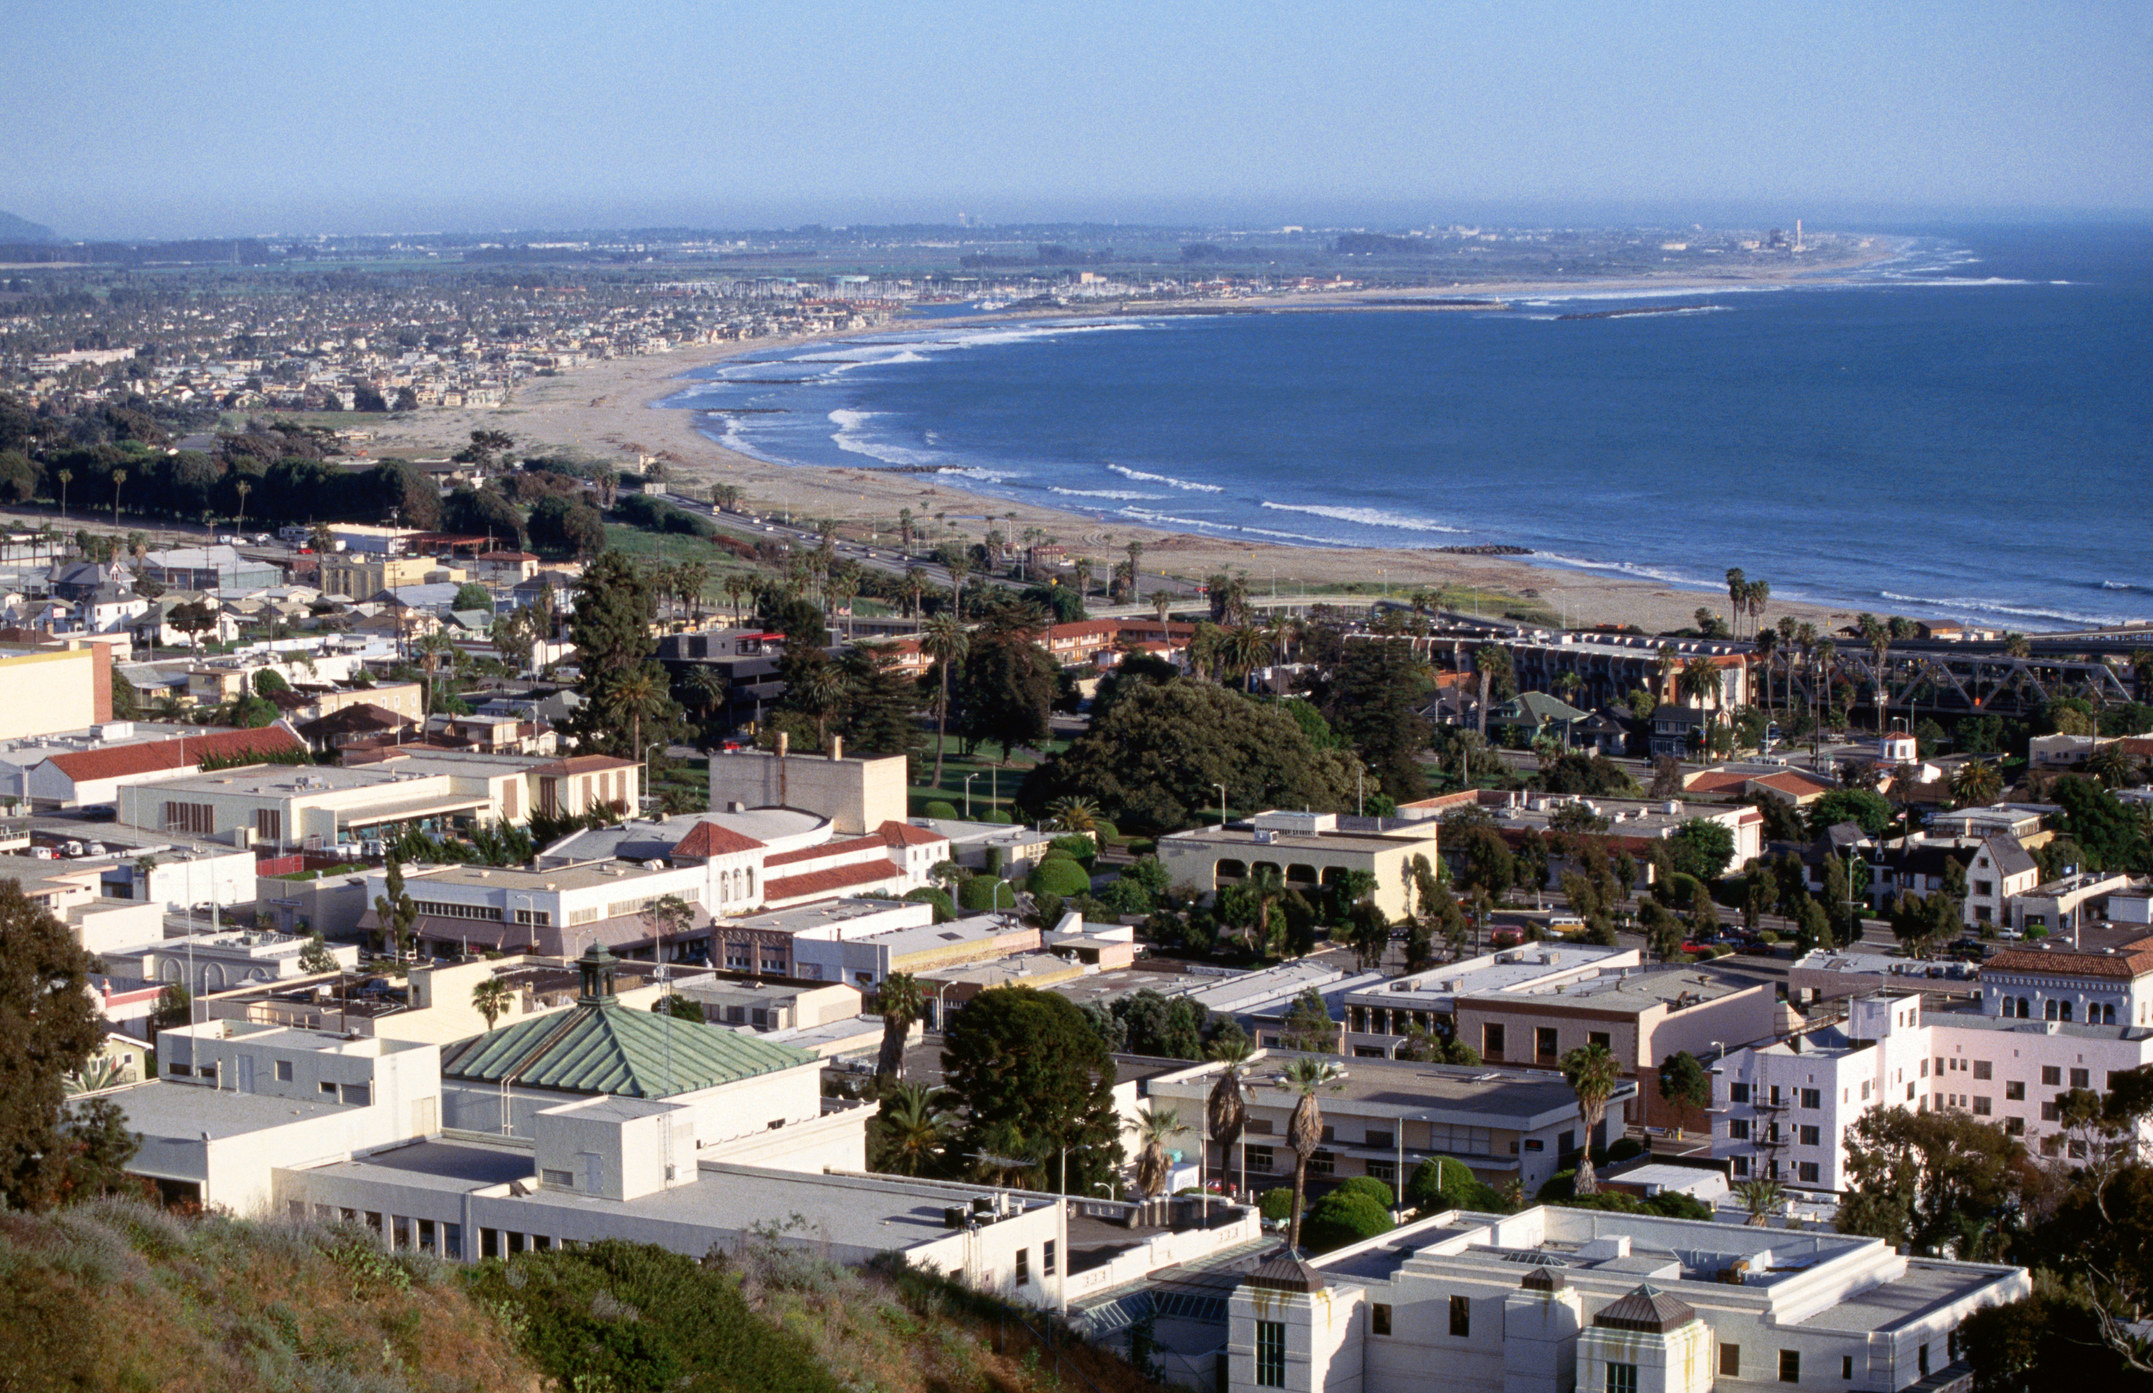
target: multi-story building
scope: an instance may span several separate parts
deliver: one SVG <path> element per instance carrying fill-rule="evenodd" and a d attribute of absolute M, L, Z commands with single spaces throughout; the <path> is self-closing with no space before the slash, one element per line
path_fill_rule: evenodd
<path fill-rule="evenodd" d="M 1372 877 L 1369 899 L 1391 919 L 1405 916 L 1411 865 L 1414 857 L 1437 858 L 1440 827 L 1434 820 L 1387 825 L 1383 830 L 1343 830 L 1338 815 L 1273 811 L 1258 813 L 1244 822 L 1194 828 L 1160 837 L 1157 852 L 1173 883 L 1194 885 L 1207 892 L 1238 883 L 1263 870 L 1276 871 L 1288 888 L 1313 891 L 1320 886 L 1343 886 L 1355 871 Z"/>
<path fill-rule="evenodd" d="M 1358 1175 L 1401 1187 L 1421 1161 L 1437 1155 L 1464 1162 L 1482 1181 L 1501 1188 L 1516 1182 L 1531 1195 L 1581 1150 L 1587 1139 L 1576 1096 L 1561 1079 L 1541 1072 L 1356 1059 L 1346 1064 L 1337 1087 L 1322 1092 L 1323 1144 L 1310 1160 L 1310 1185 L 1317 1190 Z M 1295 1158 L 1287 1140 L 1289 1119 L 1301 1096 L 1285 1083 L 1281 1072 L 1292 1053 L 1262 1049 L 1246 1065 L 1247 1124 L 1240 1145 L 1231 1147 L 1202 1133 L 1205 1102 L 1225 1065 L 1206 1063 L 1155 1076 L 1143 1086 L 1153 1108 L 1172 1108 L 1190 1126 L 1185 1147 L 1206 1157 L 1206 1179 L 1258 1191 L 1290 1181 Z M 1625 1082 L 1610 1101 L 1609 1117 L 1617 1117 L 1635 1087 Z M 1604 1119 L 1594 1145 L 1604 1145 L 1611 1121 Z"/>
<path fill-rule="evenodd" d="M 370 600 L 382 592 L 400 587 L 461 581 L 466 573 L 431 557 L 394 555 L 356 551 L 324 553 L 320 559 L 319 589 L 324 593 L 361 601 Z"/>
<path fill-rule="evenodd" d="M 1538 1206 L 1510 1216 L 1451 1211 L 1305 1262 L 1281 1255 L 1257 1267 L 1229 1294 L 1218 1383 L 1228 1393 L 1400 1393 L 1434 1386 L 1469 1393 L 1686 1393 L 1766 1387 L 1799 1390 L 1953 1388 L 1961 1322 L 1979 1309 L 2025 1297 L 2032 1286 L 2023 1268 L 1908 1257 L 1876 1239 Z"/>
<path fill-rule="evenodd" d="M 1459 997 L 1590 979 L 1606 971 L 1642 967 L 1641 951 L 1547 942 L 1485 954 L 1417 973 L 1382 980 L 1345 994 L 1343 1051 L 1358 1058 L 1391 1058 L 1415 1033 L 1448 1040 L 1456 1035 L 1456 1005 Z"/>

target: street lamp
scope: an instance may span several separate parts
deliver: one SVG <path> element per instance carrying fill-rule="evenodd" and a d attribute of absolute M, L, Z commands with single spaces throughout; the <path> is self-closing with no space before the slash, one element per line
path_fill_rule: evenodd
<path fill-rule="evenodd" d="M 662 739 L 646 745 L 642 753 L 646 769 L 642 801 L 646 803 L 654 797 L 654 779 L 653 766 L 650 757 L 651 751 L 665 747 L 670 742 Z"/>
<path fill-rule="evenodd" d="M 964 777 L 965 817 L 968 822 L 971 818 L 972 814 L 972 806 L 970 800 L 970 787 L 971 783 L 981 771 L 975 771 Z"/>

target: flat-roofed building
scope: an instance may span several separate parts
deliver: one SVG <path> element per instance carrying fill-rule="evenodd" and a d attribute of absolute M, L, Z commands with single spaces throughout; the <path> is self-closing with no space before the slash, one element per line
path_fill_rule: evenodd
<path fill-rule="evenodd" d="M 1408 911 L 1409 868 L 1413 857 L 1437 857 L 1440 826 L 1432 820 L 1393 826 L 1390 830 L 1342 831 L 1337 815 L 1267 811 L 1242 822 L 1179 831 L 1158 839 L 1158 855 L 1174 884 L 1190 883 L 1208 892 L 1241 882 L 1261 870 L 1275 870 L 1289 888 L 1312 891 L 1321 886 L 1344 885 L 1352 872 L 1373 876 L 1370 900 L 1390 918 L 1403 917 Z"/>
<path fill-rule="evenodd" d="M 0 645 L 0 739 L 18 739 L 86 729 L 111 721 L 111 651 L 106 645 L 69 639 L 63 647 L 52 643 Z"/>
<path fill-rule="evenodd" d="M 1394 1393 L 1429 1387 L 1430 1370 L 1440 1370 L 1440 1387 L 1460 1393 L 1691 1393 L 1751 1387 L 1902 1390 L 1963 1387 L 1959 1327 L 1974 1312 L 2030 1294 L 2030 1277 L 2024 1268 L 1908 1257 L 1878 1239 L 1538 1206 L 1508 1217 L 1452 1210 L 1305 1262 L 1281 1255 L 1247 1274 L 1228 1302 L 1220 1386 L 1231 1393 L 1343 1391 Z"/>
<path fill-rule="evenodd" d="M 1343 1052 L 1362 1058 L 1393 1058 L 1400 1046 L 1417 1035 L 1441 1039 L 1454 1039 L 1459 996 L 1585 980 L 1607 971 L 1642 967 L 1641 951 L 1548 941 L 1484 954 L 1418 973 L 1384 979 L 1345 994 Z"/>

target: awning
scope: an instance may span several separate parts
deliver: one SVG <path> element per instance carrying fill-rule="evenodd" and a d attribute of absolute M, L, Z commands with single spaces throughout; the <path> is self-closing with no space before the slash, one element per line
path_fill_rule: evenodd
<path fill-rule="evenodd" d="M 440 797 L 374 807 L 337 815 L 337 825 L 342 828 L 359 828 L 488 809 L 492 802 L 485 797 L 473 798 Z"/>

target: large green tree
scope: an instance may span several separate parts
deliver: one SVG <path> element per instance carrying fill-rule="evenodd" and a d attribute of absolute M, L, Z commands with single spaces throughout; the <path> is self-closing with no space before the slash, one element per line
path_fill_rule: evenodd
<path fill-rule="evenodd" d="M 579 707 L 567 723 L 581 751 L 607 753 L 639 761 L 645 752 L 637 746 L 654 734 L 660 736 L 681 717 L 678 706 L 670 700 L 668 678 L 655 660 L 656 643 L 652 631 L 657 597 L 643 574 L 618 552 L 607 552 L 590 565 L 579 582 L 568 634 L 577 651 Z"/>
<path fill-rule="evenodd" d="M 1399 802 L 1425 797 L 1428 790 L 1422 762 L 1428 750 L 1432 728 L 1422 713 L 1431 681 L 1427 666 L 1407 638 L 1359 641 L 1346 646 L 1344 658 L 1333 675 L 1324 712 L 1335 729 L 1350 741 L 1386 795 Z"/>
<path fill-rule="evenodd" d="M 100 1022 L 86 989 L 91 962 L 68 927 L 26 897 L 15 881 L 0 881 L 0 1199 L 9 1208 L 41 1207 L 63 1198 L 78 1186 L 71 1172 L 79 1147 L 65 1105 L 64 1076 L 81 1071 L 101 1041 Z"/>
<path fill-rule="evenodd" d="M 1077 1007 L 1063 997 L 1022 986 L 989 988 L 953 1014 L 947 1026 L 942 1057 L 946 1083 L 964 1118 L 953 1145 L 962 1162 L 996 1170 L 995 1159 L 1024 1161 L 1032 1184 L 1040 1188 L 1059 1188 L 1065 1155 L 1068 1193 L 1092 1194 L 1094 1184 L 1113 1184 L 1123 1161 L 1120 1122 L 1113 1098 L 1116 1069 L 1105 1043 Z"/>
<path fill-rule="evenodd" d="M 1212 684 L 1185 681 L 1135 687 L 1066 750 L 1028 775 L 1020 799 L 1026 807 L 1043 808 L 1063 796 L 1085 796 L 1107 811 L 1118 825 L 1176 830 L 1219 804 L 1221 782 L 1229 805 L 1246 809 L 1284 807 L 1343 812 L 1353 807 L 1356 761 L 1348 752 L 1314 749 L 1299 722 L 1279 706 L 1258 702 Z"/>
<path fill-rule="evenodd" d="M 1923 1255 L 1938 1255 L 1949 1244 L 1960 1258 L 1988 1259 L 2002 1254 L 2029 1201 L 2046 1183 L 2020 1143 L 1996 1125 L 1953 1110 L 1914 1112 L 1895 1106 L 1865 1112 L 1848 1131 L 1846 1140 L 1848 1191 L 1838 1211 L 1838 1231 L 1880 1238 Z"/>

